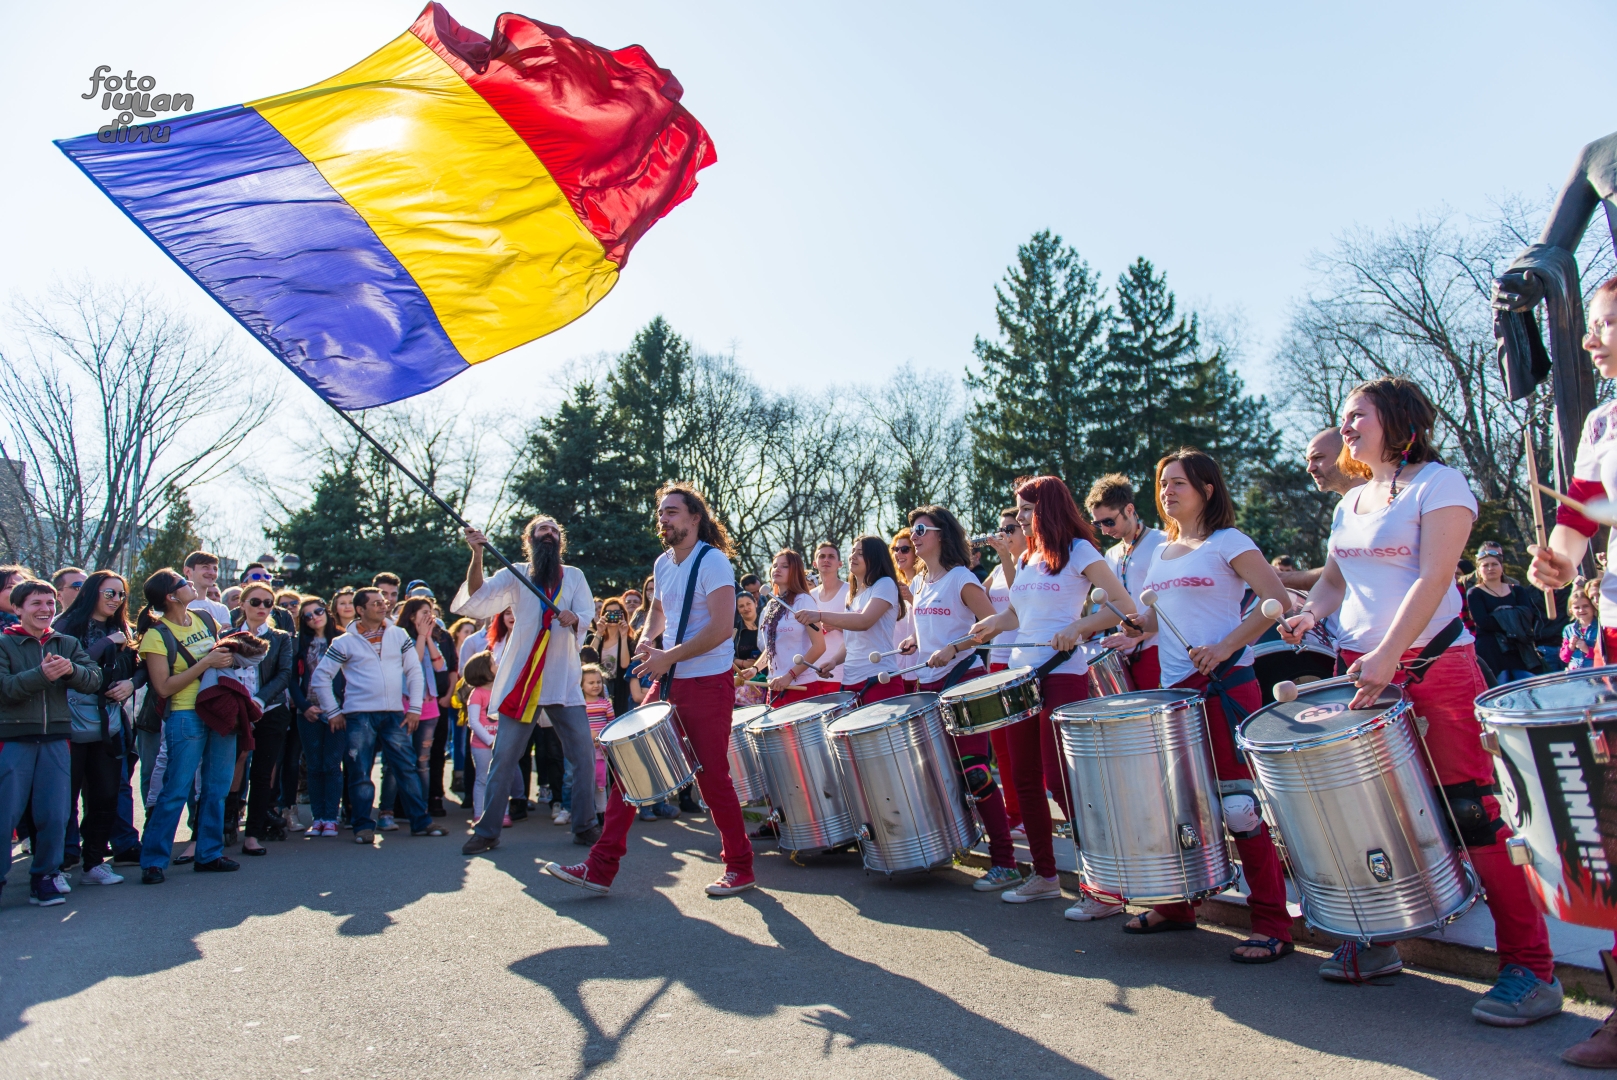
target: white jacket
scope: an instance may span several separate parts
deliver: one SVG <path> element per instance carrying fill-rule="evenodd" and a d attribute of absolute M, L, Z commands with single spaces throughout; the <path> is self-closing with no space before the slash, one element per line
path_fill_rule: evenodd
<path fill-rule="evenodd" d="M 357 618 L 345 632 L 332 641 L 310 680 L 310 693 L 328 717 L 337 713 L 391 712 L 420 713 L 425 691 L 423 668 L 416 654 L 415 645 L 406 631 L 396 626 L 386 626 L 379 646 L 374 646 L 361 634 Z M 339 707 L 332 689 L 332 682 L 339 671 L 344 674 L 346 685 L 343 703 Z"/>

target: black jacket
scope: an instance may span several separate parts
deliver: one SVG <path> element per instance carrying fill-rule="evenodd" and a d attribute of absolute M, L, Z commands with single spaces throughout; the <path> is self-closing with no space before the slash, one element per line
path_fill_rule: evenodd
<path fill-rule="evenodd" d="M 1467 607 L 1476 630 L 1478 656 L 1497 674 L 1507 670 L 1541 671 L 1544 663 L 1533 645 L 1538 625 L 1544 619 L 1542 593 L 1532 592 L 1518 584 L 1511 584 L 1509 594 L 1502 597 L 1494 595 L 1480 585 L 1472 587 L 1467 594 Z"/>
<path fill-rule="evenodd" d="M 292 686 L 295 669 L 295 640 L 289 633 L 268 625 L 262 635 L 269 644 L 269 650 L 258 666 L 259 691 L 256 696 L 263 703 L 266 711 L 277 706 Z"/>

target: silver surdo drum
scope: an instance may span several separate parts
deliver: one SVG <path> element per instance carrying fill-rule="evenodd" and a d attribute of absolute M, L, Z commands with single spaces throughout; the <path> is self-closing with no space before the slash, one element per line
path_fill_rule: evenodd
<path fill-rule="evenodd" d="M 767 705 L 750 705 L 733 710 L 728 751 L 729 770 L 739 803 L 745 804 L 767 799 L 767 789 L 761 760 L 746 729 L 746 725 L 770 711 Z"/>
<path fill-rule="evenodd" d="M 841 692 L 807 699 L 770 710 L 750 722 L 745 729 L 762 764 L 773 819 L 777 823 L 781 849 L 814 853 L 855 841 L 857 829 L 845 800 L 826 731 L 827 726 L 858 706 L 857 693 Z"/>
<path fill-rule="evenodd" d="M 1415 725 L 1411 705 L 1397 686 L 1387 688 L 1371 709 L 1350 709 L 1354 686 L 1332 685 L 1316 690 L 1303 686 L 1296 701 L 1271 704 L 1245 719 L 1236 738 L 1283 837 L 1306 921 L 1328 935 L 1365 942 L 1383 942 L 1418 936 L 1443 927 L 1467 911 L 1478 896 L 1478 879 L 1456 845 L 1445 802 L 1436 788 Z"/>
<path fill-rule="evenodd" d="M 1084 878 L 1094 889 L 1143 904 L 1197 899 L 1224 891 L 1237 877 L 1225 844 L 1223 808 L 1205 729 L 1204 708 L 1200 695 L 1182 690 L 1147 690 L 1069 703 L 1052 711 L 1064 754 L 1069 790 L 1077 817 L 1075 830 Z"/>
<path fill-rule="evenodd" d="M 616 779 L 622 798 L 632 805 L 642 806 L 658 803 L 693 781 L 696 770 L 696 756 L 676 724 L 677 710 L 670 702 L 656 701 L 632 710 L 608 724 L 599 734 L 598 741 Z"/>
<path fill-rule="evenodd" d="M 855 817 L 864 866 L 887 874 L 951 865 L 955 855 L 973 847 L 982 835 L 966 797 L 953 746 L 945 731 L 945 712 L 936 694 L 912 694 L 884 700 L 854 711 L 831 724 L 829 730 L 847 802 Z"/>
<path fill-rule="evenodd" d="M 966 735 L 992 731 L 1038 715 L 1042 700 L 1039 682 L 1031 667 L 1018 667 L 977 677 L 945 690 L 939 695 L 945 726 L 952 735 Z"/>
<path fill-rule="evenodd" d="M 1089 697 L 1094 698 L 1134 692 L 1136 688 L 1121 650 L 1113 648 L 1104 650 L 1087 660 L 1088 669 Z"/>
<path fill-rule="evenodd" d="M 1476 713 L 1484 728 L 1484 745 L 1495 755 L 1496 791 L 1506 820 L 1516 834 L 1505 842 L 1512 862 L 1522 865 L 1538 904 L 1552 916 L 1581 925 L 1617 930 L 1617 883 L 1613 882 L 1612 862 L 1617 853 L 1617 733 L 1617 666 L 1558 673 L 1515 682 L 1489 690 L 1476 700 Z"/>

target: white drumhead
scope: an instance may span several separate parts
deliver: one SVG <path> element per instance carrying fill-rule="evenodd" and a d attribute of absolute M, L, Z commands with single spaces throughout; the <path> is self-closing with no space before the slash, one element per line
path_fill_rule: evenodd
<path fill-rule="evenodd" d="M 673 706 L 667 702 L 655 702 L 641 706 L 626 713 L 609 724 L 602 730 L 598 738 L 603 742 L 618 741 L 631 738 L 667 721 L 673 711 Z"/>

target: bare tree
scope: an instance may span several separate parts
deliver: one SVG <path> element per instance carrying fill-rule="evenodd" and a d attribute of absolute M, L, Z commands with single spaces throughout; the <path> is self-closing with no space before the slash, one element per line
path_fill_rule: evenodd
<path fill-rule="evenodd" d="M 866 425 L 882 433 L 880 489 L 882 514 L 898 526 L 911 509 L 932 503 L 962 509 L 971 462 L 970 439 L 961 387 L 951 379 L 925 376 L 907 362 L 880 388 L 859 391 Z"/>
<path fill-rule="evenodd" d="M 81 281 L 56 289 L 48 297 L 15 303 L 16 346 L 0 354 L 9 376 L 0 382 L 0 408 L 10 441 L 0 445 L 0 456 L 25 466 L 30 513 L 22 536 L 0 535 L 6 547 L 43 569 L 66 564 L 128 569 L 136 550 L 168 508 L 172 495 L 217 477 L 235 461 L 237 451 L 275 405 L 270 381 L 255 377 L 226 334 L 208 334 L 174 308 L 130 290 Z"/>

